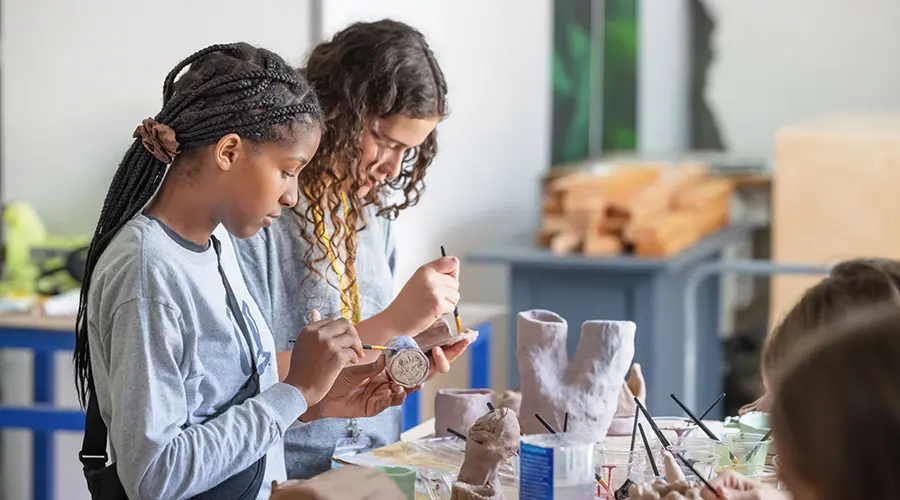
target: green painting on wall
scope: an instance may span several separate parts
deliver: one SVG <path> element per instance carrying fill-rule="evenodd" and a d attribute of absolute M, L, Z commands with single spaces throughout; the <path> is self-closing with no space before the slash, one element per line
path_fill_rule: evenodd
<path fill-rule="evenodd" d="M 569 0 L 555 2 L 552 74 L 552 164 L 557 165 L 581 160 L 604 151 L 632 150 L 636 147 L 637 63 L 637 8 L 634 0 Z"/>

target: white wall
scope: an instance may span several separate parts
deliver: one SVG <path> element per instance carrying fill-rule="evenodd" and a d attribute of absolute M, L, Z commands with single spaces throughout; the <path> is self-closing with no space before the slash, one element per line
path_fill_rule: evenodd
<path fill-rule="evenodd" d="M 690 79 L 691 59 L 690 54 L 691 26 L 688 0 L 643 0 L 638 5 L 638 92 L 637 127 L 639 152 L 651 155 L 685 151 L 689 145 L 690 131 Z"/>
<path fill-rule="evenodd" d="M 402 213 L 396 223 L 399 236 L 398 287 L 421 265 L 439 256 L 440 244 L 457 256 L 493 244 L 507 243 L 513 235 L 531 235 L 536 228 L 539 203 L 539 179 L 549 169 L 550 147 L 550 73 L 552 26 L 552 2 L 548 0 L 496 0 L 474 4 L 453 0 L 362 2 L 354 0 L 326 0 L 323 4 L 323 33 L 327 38 L 350 22 L 390 17 L 412 24 L 426 35 L 448 80 L 451 115 L 439 127 L 439 153 L 426 178 L 427 192 L 417 206 Z M 506 304 L 507 275 L 500 269 L 464 264 L 461 274 L 463 300 Z"/>
<path fill-rule="evenodd" d="M 900 31 L 896 28 L 900 13 L 900 3 L 895 0 L 705 0 L 717 22 L 714 38 L 715 60 L 711 71 L 707 95 L 720 124 L 724 142 L 733 150 L 769 156 L 772 152 L 774 134 L 778 127 L 832 111 L 900 110 L 900 65 L 896 62 L 900 49 Z"/>
<path fill-rule="evenodd" d="M 193 51 L 213 43 L 244 41 L 268 47 L 299 65 L 310 46 L 309 0 L 269 0 L 252 5 L 244 0 L 160 0 L 153 2 L 110 0 L 81 0 L 66 2 L 51 0 L 2 0 L 2 18 L 2 201 L 23 200 L 33 204 L 51 231 L 62 233 L 88 233 L 93 230 L 110 178 L 131 140 L 132 132 L 141 119 L 157 114 L 161 103 L 162 80 L 171 67 Z M 26 433 L 8 432 L 4 434 L 3 499 L 8 500 L 32 499 L 30 484 L 30 441 Z M 76 454 L 80 447 L 80 435 L 60 434 L 57 438 L 56 498 L 71 500 L 88 498 Z M 4 402 L 28 402 L 30 357 L 17 353 L 2 356 L 2 393 Z M 77 408 L 68 355 L 62 354 L 57 361 L 57 403 Z"/>

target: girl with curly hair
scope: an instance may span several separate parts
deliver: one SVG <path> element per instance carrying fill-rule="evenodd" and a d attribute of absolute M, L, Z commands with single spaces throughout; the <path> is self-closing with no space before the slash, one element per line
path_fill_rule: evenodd
<path fill-rule="evenodd" d="M 413 336 L 427 329 L 441 316 L 452 312 L 458 301 L 458 258 L 446 257 L 427 263 L 417 270 L 395 298 L 393 292 L 395 245 L 391 223 L 400 211 L 417 203 L 424 189 L 424 176 L 437 151 L 436 126 L 448 113 L 445 77 L 423 35 L 412 27 L 396 21 L 383 21 L 353 24 L 314 48 L 302 72 L 315 88 L 324 110 L 325 127 L 317 154 L 299 176 L 300 202 L 254 238 L 235 242 L 245 279 L 270 324 L 280 352 L 289 350 L 289 344 L 314 309 L 322 312 L 323 317 L 344 317 L 352 322 L 364 343 L 380 344 L 399 334 Z M 401 411 L 395 406 L 372 418 L 327 419 L 296 426 L 285 437 L 288 478 L 309 478 L 330 468 L 335 451 L 365 450 L 397 442 L 401 428 Z M 434 349 L 432 373 L 448 371 L 450 362 L 462 353 L 471 340 L 464 340 L 443 350 Z M 377 353 L 368 353 L 367 361 L 374 361 Z M 286 351 L 278 363 L 286 365 Z"/>

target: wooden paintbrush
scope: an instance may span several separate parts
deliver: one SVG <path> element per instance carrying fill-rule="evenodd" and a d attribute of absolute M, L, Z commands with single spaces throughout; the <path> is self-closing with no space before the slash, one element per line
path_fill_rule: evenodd
<path fill-rule="evenodd" d="M 454 307 L 454 317 L 457 329 L 457 334 L 462 334 L 463 330 L 461 320 L 459 315 L 458 306 Z M 447 256 L 443 245 L 441 245 L 441 252 L 443 258 Z"/>
<path fill-rule="evenodd" d="M 365 350 L 386 351 L 396 352 L 398 349 L 394 347 L 381 346 L 377 345 L 362 344 L 362 348 Z"/>

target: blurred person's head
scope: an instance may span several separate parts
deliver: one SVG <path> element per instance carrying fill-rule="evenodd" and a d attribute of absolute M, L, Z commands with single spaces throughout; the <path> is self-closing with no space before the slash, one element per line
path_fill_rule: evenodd
<path fill-rule="evenodd" d="M 846 317 L 823 329 L 824 334 L 806 339 L 792 351 L 791 357 L 773 377 L 774 393 L 771 414 L 774 435 L 778 442 L 779 475 L 796 500 L 842 500 L 852 498 L 900 498 L 900 406 L 900 378 L 896 375 L 900 362 L 900 308 L 889 302 L 879 306 L 859 307 Z"/>
<path fill-rule="evenodd" d="M 806 338 L 820 335 L 825 328 L 857 309 L 887 301 L 895 301 L 900 305 L 900 261 L 885 259 L 855 259 L 842 262 L 835 266 L 827 277 L 806 291 L 795 305 L 769 335 L 764 345 L 761 358 L 761 373 L 766 392 L 759 400 L 741 409 L 741 413 L 753 410 L 767 411 L 769 406 L 768 395 L 773 375 L 791 354 L 797 344 Z"/>

